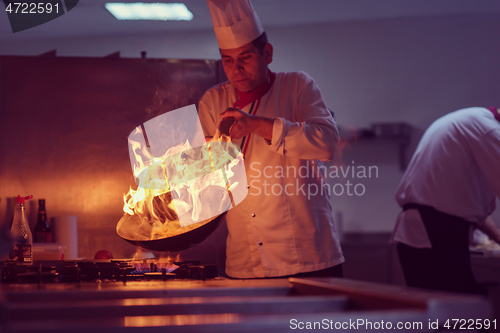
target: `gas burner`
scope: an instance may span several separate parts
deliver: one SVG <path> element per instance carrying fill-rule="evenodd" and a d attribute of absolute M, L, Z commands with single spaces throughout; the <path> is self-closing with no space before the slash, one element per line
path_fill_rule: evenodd
<path fill-rule="evenodd" d="M 174 262 L 175 266 L 176 265 L 180 267 L 176 270 L 176 274 L 182 278 L 189 279 L 199 280 L 203 280 L 217 277 L 217 269 L 215 265 L 201 265 L 200 261 L 185 261 L 181 262 Z"/>
<path fill-rule="evenodd" d="M 21 284 L 26 283 L 74 283 L 85 282 L 132 281 L 141 281 L 158 280 L 163 281 L 175 279 L 203 280 L 217 278 L 217 267 L 214 265 L 201 265 L 201 261 L 193 261 L 175 262 L 167 267 L 162 263 L 156 263 L 150 260 L 146 261 L 122 260 L 98 261 L 37 261 L 31 266 L 20 264 L 14 261 L 9 260 L 0 263 L 1 282 L 6 284 L 11 283 Z"/>
<path fill-rule="evenodd" d="M 45 283 L 49 282 L 58 282 L 58 274 L 55 266 L 43 265 L 20 265 L 14 260 L 7 260 L 1 267 L 1 279 L 2 283 L 34 283 L 41 282 Z"/>
<path fill-rule="evenodd" d="M 138 269 L 132 272 L 129 278 L 134 280 L 142 278 L 146 280 L 156 280 L 179 279 L 201 280 L 210 279 L 217 277 L 217 267 L 214 265 L 202 265 L 200 261 L 184 261 L 180 262 L 174 262 L 167 267 L 159 268 L 162 266 L 151 262 L 148 269 Z M 145 267 L 144 263 L 137 265 L 139 267 Z"/>

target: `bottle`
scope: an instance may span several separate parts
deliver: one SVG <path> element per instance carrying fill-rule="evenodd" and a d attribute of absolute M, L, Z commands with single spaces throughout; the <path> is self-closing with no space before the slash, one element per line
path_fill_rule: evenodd
<path fill-rule="evenodd" d="M 39 243 L 52 243 L 52 232 L 50 226 L 48 222 L 47 216 L 45 208 L 45 199 L 39 199 L 38 202 L 39 205 L 38 210 L 38 215 L 37 222 L 34 228 L 34 242 Z"/>
<path fill-rule="evenodd" d="M 16 206 L 11 230 L 11 234 L 13 241 L 13 247 L 9 257 L 20 263 L 30 265 L 33 263 L 32 244 L 33 243 L 32 236 L 26 215 L 25 206 L 25 200 L 31 199 L 33 196 L 22 197 L 18 196 L 16 200 Z"/>

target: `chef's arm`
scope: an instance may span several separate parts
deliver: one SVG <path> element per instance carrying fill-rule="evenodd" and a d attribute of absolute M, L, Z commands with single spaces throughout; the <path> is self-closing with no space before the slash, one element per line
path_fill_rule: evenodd
<path fill-rule="evenodd" d="M 338 140 L 338 132 L 333 119 L 329 111 L 325 108 L 323 117 L 316 114 L 305 121 L 299 122 L 293 122 L 280 118 L 269 118 L 260 116 L 250 115 L 238 109 L 230 108 L 221 114 L 222 118 L 233 117 L 236 119 L 230 130 L 230 137 L 237 139 L 253 134 L 263 137 L 273 150 L 284 155 L 306 159 L 332 160 Z"/>
<path fill-rule="evenodd" d="M 270 142 L 272 138 L 272 133 L 273 129 L 274 119 L 271 119 L 263 117 L 255 116 L 256 118 L 257 127 L 256 128 L 255 133 Z"/>
<path fill-rule="evenodd" d="M 328 161 L 332 159 L 336 151 L 339 140 L 339 134 L 335 120 L 327 107 L 319 89 L 315 82 L 308 76 L 304 74 L 304 81 L 297 93 L 297 98 L 294 98 L 295 104 L 291 106 L 294 109 L 292 118 L 275 118 L 273 126 L 273 136 L 271 142 L 270 148 L 280 154 L 291 157 L 310 160 L 315 159 L 323 161 Z"/>
<path fill-rule="evenodd" d="M 230 117 L 234 117 L 235 121 L 230 130 L 230 134 L 231 138 L 239 139 L 249 135 L 253 133 L 264 138 L 270 143 L 272 138 L 274 119 L 269 118 L 260 116 L 252 115 L 246 113 L 241 110 L 233 108 L 230 108 L 221 114 L 222 118 Z"/>
<path fill-rule="evenodd" d="M 500 244 L 500 229 L 496 224 L 491 217 L 487 217 L 484 223 L 478 226 L 478 229 L 484 233 L 492 240 Z"/>
<path fill-rule="evenodd" d="M 252 133 L 262 137 L 266 140 L 271 150 L 286 156 L 303 159 L 327 161 L 332 159 L 337 148 L 339 140 L 339 134 L 335 120 L 326 106 L 320 91 L 315 82 L 307 74 L 301 73 L 295 85 L 296 92 L 283 93 L 276 105 L 283 113 L 283 117 L 269 118 L 249 115 L 241 110 L 231 108 L 219 115 L 223 117 L 239 117 L 240 124 L 230 129 L 231 136 L 237 139 Z M 210 96 L 206 95 L 199 102 L 199 117 L 206 136 L 214 135 L 218 125 L 213 112 L 210 112 Z"/>
<path fill-rule="evenodd" d="M 231 137 L 238 139 L 253 133 L 265 139 L 272 151 L 290 157 L 311 160 L 315 159 L 325 161 L 332 160 L 338 144 L 339 135 L 334 118 L 326 105 L 319 89 L 314 81 L 306 73 L 299 73 L 294 88 L 284 88 L 279 102 L 274 105 L 279 109 L 278 113 L 284 116 L 272 118 L 250 115 L 240 110 L 231 108 L 222 113 L 221 117 L 235 116 L 236 120 L 230 131 Z"/>
<path fill-rule="evenodd" d="M 339 140 L 339 134 L 335 120 L 326 105 L 319 89 L 315 82 L 307 74 L 301 73 L 301 83 L 297 85 L 296 97 L 290 105 L 291 117 L 279 117 L 274 119 L 271 144 L 269 148 L 280 154 L 290 157 L 310 160 L 315 159 L 323 161 L 327 161 L 332 159 L 337 148 Z"/>
<path fill-rule="evenodd" d="M 292 122 L 282 118 L 276 118 L 274 122 L 272 143 L 270 147 L 277 152 L 286 156 L 304 159 L 315 159 L 323 161 L 327 161 L 332 160 L 339 141 L 339 133 L 334 121 L 330 114 L 323 117 L 315 117 L 302 122 Z M 326 108 L 324 112 L 329 112 Z"/>

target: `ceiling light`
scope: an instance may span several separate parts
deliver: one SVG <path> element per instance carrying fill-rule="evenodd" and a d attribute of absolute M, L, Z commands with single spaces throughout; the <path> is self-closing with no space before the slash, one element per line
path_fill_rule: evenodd
<path fill-rule="evenodd" d="M 182 20 L 190 21 L 193 17 L 193 15 L 183 3 L 106 3 L 105 7 L 113 16 L 119 20 L 163 20 L 161 21 L 173 20 L 177 21 Z"/>

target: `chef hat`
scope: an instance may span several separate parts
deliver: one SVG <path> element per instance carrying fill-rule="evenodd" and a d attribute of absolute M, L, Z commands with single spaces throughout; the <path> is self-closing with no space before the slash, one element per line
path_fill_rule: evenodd
<path fill-rule="evenodd" d="M 231 49 L 240 47 L 251 42 L 262 34 L 264 30 L 250 0 L 207 0 L 211 15 L 215 33 L 220 49 Z"/>

